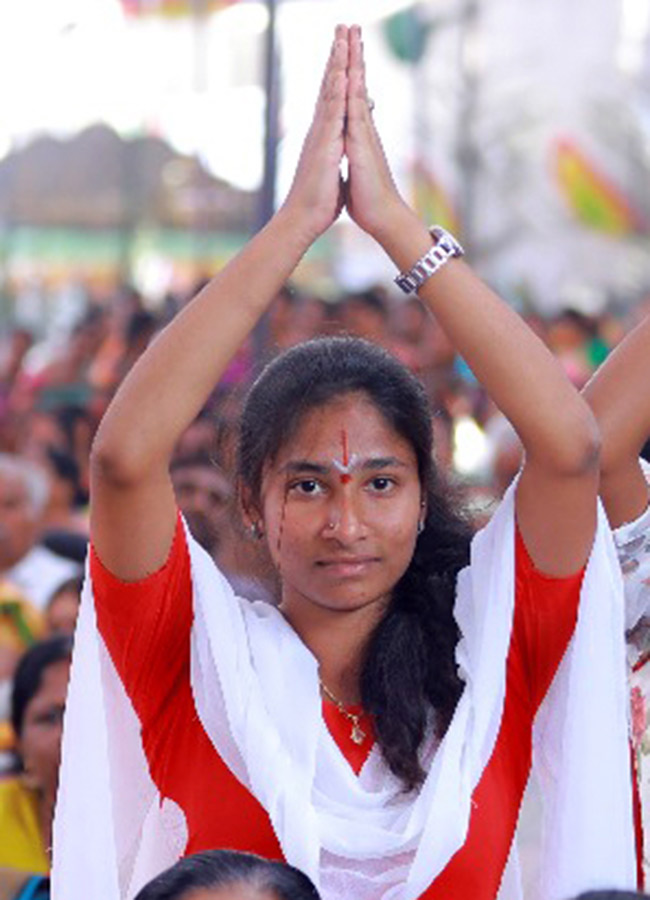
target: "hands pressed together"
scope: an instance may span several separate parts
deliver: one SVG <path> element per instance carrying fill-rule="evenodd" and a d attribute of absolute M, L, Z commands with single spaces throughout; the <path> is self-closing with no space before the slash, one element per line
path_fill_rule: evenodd
<path fill-rule="evenodd" d="M 323 233 L 337 218 L 344 207 L 359 226 L 374 237 L 378 237 L 391 210 L 405 205 L 394 183 L 372 115 L 367 93 L 361 29 L 356 25 L 349 27 L 340 24 L 336 29 L 331 51 L 326 66 L 311 126 L 306 137 L 291 189 L 284 205 L 285 210 L 301 215 L 314 238 Z M 348 162 L 348 178 L 344 181 L 341 174 L 341 162 L 345 156 Z"/>

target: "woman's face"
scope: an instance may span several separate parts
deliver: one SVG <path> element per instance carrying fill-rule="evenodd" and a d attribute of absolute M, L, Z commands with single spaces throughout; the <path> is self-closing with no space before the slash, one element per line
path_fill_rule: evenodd
<path fill-rule="evenodd" d="M 53 797 L 57 787 L 62 733 L 62 722 L 70 670 L 70 664 L 66 659 L 50 664 L 43 672 L 40 687 L 26 706 L 18 747 L 29 782 L 41 792 L 47 796 Z"/>
<path fill-rule="evenodd" d="M 271 554 L 282 578 L 282 609 L 290 615 L 309 605 L 332 611 L 348 612 L 375 604 L 380 614 L 390 598 L 391 591 L 408 566 L 414 551 L 419 521 L 423 515 L 422 494 L 415 453 L 410 443 L 395 432 L 364 394 L 348 394 L 306 414 L 295 436 L 282 448 L 276 460 L 265 471 L 262 488 L 263 525 Z"/>
<path fill-rule="evenodd" d="M 79 612 L 80 600 L 79 591 L 71 587 L 59 591 L 49 603 L 45 613 L 49 635 L 73 635 L 74 633 Z"/>

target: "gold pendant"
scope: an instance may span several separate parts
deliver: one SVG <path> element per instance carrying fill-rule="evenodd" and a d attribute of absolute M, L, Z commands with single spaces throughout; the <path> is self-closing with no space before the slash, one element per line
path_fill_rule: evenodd
<path fill-rule="evenodd" d="M 358 745 L 362 744 L 366 736 L 362 728 L 360 727 L 358 722 L 355 722 L 352 728 L 351 735 L 351 739 Z"/>

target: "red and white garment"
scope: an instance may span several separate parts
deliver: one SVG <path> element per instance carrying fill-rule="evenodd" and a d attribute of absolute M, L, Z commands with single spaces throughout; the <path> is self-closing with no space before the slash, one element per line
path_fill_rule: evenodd
<path fill-rule="evenodd" d="M 506 666 L 513 633 L 515 531 L 513 486 L 488 526 L 473 540 L 470 566 L 459 575 L 455 613 L 462 635 L 456 658 L 466 685 L 451 723 L 438 747 L 431 740 L 422 755 L 429 774 L 418 793 L 407 795 L 373 750 L 357 778 L 329 734 L 321 713 L 317 661 L 274 607 L 238 600 L 202 549 L 188 535 L 194 608 L 191 630 L 191 693 L 200 722 L 216 755 L 267 814 L 284 858 L 310 875 L 326 900 L 410 900 L 468 896 L 454 879 L 464 851 L 478 840 L 472 825 L 492 802 L 486 776 L 499 760 L 499 734 L 512 702 L 506 695 Z M 620 571 L 603 511 L 584 577 L 575 631 L 534 722 L 535 759 L 547 802 L 543 872 L 544 900 L 563 900 L 589 888 L 634 888 L 636 876 L 633 835 Z M 64 732 L 61 783 L 54 827 L 53 900 L 129 900 L 143 883 L 191 849 L 183 807 L 159 791 L 149 766 L 153 750 L 98 629 L 90 587 L 87 583 L 78 627 Z M 516 897 L 516 878 L 510 865 L 499 897 Z M 204 802 L 222 814 L 206 782 Z M 503 864 L 485 896 L 496 897 Z M 187 771 L 194 764 L 188 752 Z"/>
<path fill-rule="evenodd" d="M 650 505 L 637 519 L 621 526 L 613 532 L 624 581 L 625 599 L 625 621 L 631 704 L 631 735 L 638 792 L 642 830 L 642 846 L 643 870 L 645 886 L 650 884 Z M 640 460 L 646 480 L 650 485 L 650 465 L 644 460 Z"/>

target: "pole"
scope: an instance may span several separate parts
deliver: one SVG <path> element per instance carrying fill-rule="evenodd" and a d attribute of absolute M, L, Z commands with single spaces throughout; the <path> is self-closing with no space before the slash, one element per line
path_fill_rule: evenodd
<path fill-rule="evenodd" d="M 279 113 L 280 95 L 279 72 L 279 51 L 277 45 L 277 11 L 280 0 L 266 0 L 268 15 L 268 25 L 266 33 L 264 67 L 264 81 L 266 102 L 265 107 L 265 125 L 263 179 L 259 195 L 257 230 L 263 227 L 272 216 L 275 210 L 275 188 L 277 169 L 277 148 L 279 136 Z"/>
<path fill-rule="evenodd" d="M 460 56 L 459 65 L 461 90 L 457 123 L 456 155 L 461 174 L 460 181 L 459 207 L 462 226 L 461 238 L 466 252 L 470 260 L 476 249 L 476 197 L 479 161 L 479 152 L 476 134 L 476 120 L 479 104 L 479 76 L 476 59 L 468 59 L 468 52 L 472 41 L 476 40 L 479 21 L 479 0 L 465 0 L 461 14 Z"/>
<path fill-rule="evenodd" d="M 279 135 L 280 82 L 279 75 L 280 63 L 277 42 L 277 11 L 280 0 L 266 0 L 268 15 L 268 24 L 265 43 L 264 80 L 266 102 L 265 109 L 265 129 L 263 159 L 263 178 L 258 197 L 257 219 L 255 230 L 261 230 L 274 214 L 276 195 L 277 151 Z M 268 345 L 268 320 L 265 314 L 259 321 L 252 334 L 254 367 L 257 371 L 263 364 Z"/>

